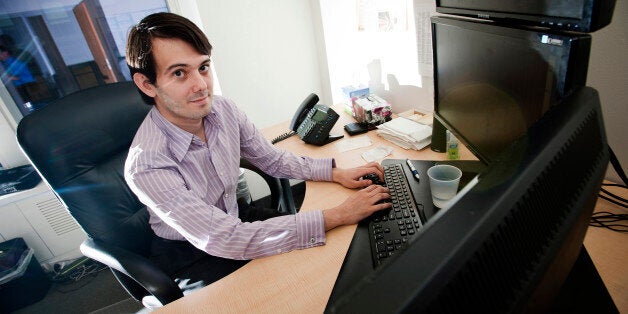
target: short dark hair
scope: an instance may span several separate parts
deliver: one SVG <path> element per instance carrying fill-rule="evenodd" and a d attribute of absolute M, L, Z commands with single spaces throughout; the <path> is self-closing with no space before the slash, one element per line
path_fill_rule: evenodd
<path fill-rule="evenodd" d="M 136 73 L 140 73 L 146 76 L 152 84 L 156 84 L 156 66 L 154 57 L 152 53 L 152 40 L 155 38 L 176 38 L 188 43 L 200 53 L 206 55 L 211 55 L 212 47 L 204 33 L 192 22 L 186 18 L 172 13 L 163 12 L 151 14 L 145 17 L 136 25 L 131 28 L 128 37 L 126 49 L 126 61 L 132 77 Z M 151 105 L 155 104 L 154 98 L 147 95 L 137 88 L 145 103 Z"/>

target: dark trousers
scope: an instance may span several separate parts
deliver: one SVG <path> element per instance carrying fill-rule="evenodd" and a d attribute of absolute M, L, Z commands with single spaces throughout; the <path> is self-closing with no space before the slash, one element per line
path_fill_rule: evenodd
<path fill-rule="evenodd" d="M 151 256 L 148 258 L 168 274 L 172 278 L 184 289 L 193 289 L 207 285 L 222 278 L 248 263 L 248 260 L 234 260 L 212 256 L 198 249 L 186 241 L 167 240 L 157 236 L 152 242 L 151 247 Z M 260 208 L 244 203 L 239 203 L 239 215 L 241 220 L 247 222 L 262 220 L 282 215 L 276 209 Z"/>

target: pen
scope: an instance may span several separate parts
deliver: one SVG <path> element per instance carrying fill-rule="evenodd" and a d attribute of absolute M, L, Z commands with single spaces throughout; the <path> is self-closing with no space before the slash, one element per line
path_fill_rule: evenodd
<path fill-rule="evenodd" d="M 410 169 L 413 174 L 413 175 L 417 181 L 420 180 L 419 172 L 416 170 L 409 159 L 407 159 L 406 162 Z"/>

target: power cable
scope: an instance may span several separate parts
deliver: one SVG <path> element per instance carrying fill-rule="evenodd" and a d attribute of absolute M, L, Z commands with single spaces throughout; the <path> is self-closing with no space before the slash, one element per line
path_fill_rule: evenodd
<path fill-rule="evenodd" d="M 628 232 L 628 225 L 624 223 L 628 218 L 628 214 L 618 214 L 605 211 L 593 212 L 589 225 L 593 227 L 601 227 L 618 232 Z M 610 162 L 616 172 L 625 184 L 602 184 L 603 187 L 610 186 L 624 188 L 624 189 L 628 188 L 628 179 L 625 173 L 611 147 L 608 145 L 608 149 L 610 157 Z M 619 206 L 624 208 L 628 208 L 628 201 L 627 199 L 613 193 L 602 187 L 601 186 L 599 195 L 599 197 Z"/>

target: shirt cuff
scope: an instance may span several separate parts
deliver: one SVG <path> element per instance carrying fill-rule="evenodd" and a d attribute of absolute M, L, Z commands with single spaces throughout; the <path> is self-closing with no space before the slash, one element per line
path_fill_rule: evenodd
<path fill-rule="evenodd" d="M 322 211 L 318 210 L 314 211 L 301 212 L 296 215 L 297 239 L 297 246 L 299 249 L 303 249 L 322 245 L 326 242 L 324 221 Z"/>
<path fill-rule="evenodd" d="M 312 159 L 312 176 L 311 180 L 318 181 L 332 181 L 332 168 L 336 167 L 334 158 L 322 158 L 320 159 Z"/>

